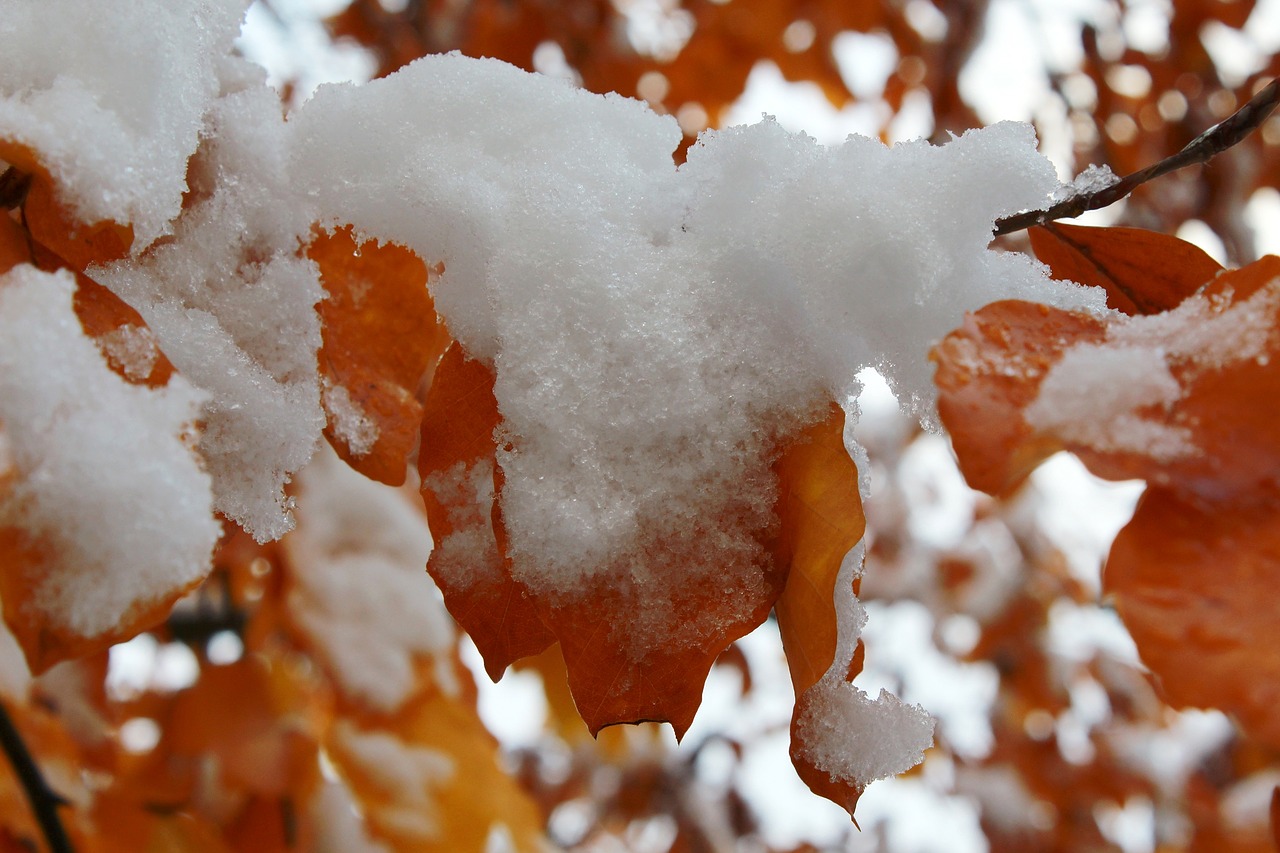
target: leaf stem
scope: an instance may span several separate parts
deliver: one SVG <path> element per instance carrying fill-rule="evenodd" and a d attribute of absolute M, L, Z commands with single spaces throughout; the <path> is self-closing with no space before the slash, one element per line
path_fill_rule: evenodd
<path fill-rule="evenodd" d="M 0 701 L 0 744 L 19 779 L 51 853 L 75 853 L 57 811 L 57 807 L 67 802 L 50 787 L 33 759 L 13 721 L 4 702 Z"/>
<path fill-rule="evenodd" d="M 1105 207 L 1126 197 L 1138 187 L 1156 178 L 1189 165 L 1208 163 L 1213 157 L 1235 145 L 1259 128 L 1280 102 L 1280 78 L 1275 78 L 1232 115 L 1202 133 L 1178 152 L 1150 166 L 1127 175 L 1114 184 L 1095 191 L 1076 194 L 1046 209 L 1022 212 L 996 221 L 994 236 L 1000 236 L 1060 219 L 1075 217 L 1087 211 Z"/>

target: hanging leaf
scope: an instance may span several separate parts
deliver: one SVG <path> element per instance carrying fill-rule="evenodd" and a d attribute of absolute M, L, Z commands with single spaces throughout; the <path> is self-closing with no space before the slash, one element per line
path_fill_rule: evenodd
<path fill-rule="evenodd" d="M 856 467 L 847 453 L 843 440 L 844 414 L 834 405 L 827 419 L 810 428 L 785 448 L 775 467 L 779 476 L 779 501 L 780 533 L 774 549 L 780 564 L 789 568 L 786 585 L 775 607 L 796 697 L 796 706 L 791 725 L 791 759 L 799 775 L 812 791 L 844 807 L 852 817 L 864 785 L 854 780 L 838 779 L 815 765 L 797 723 L 816 699 L 811 690 L 836 662 L 841 617 L 837 602 L 851 603 L 855 589 L 836 590 L 841 566 L 847 554 L 862 538 L 865 528 Z M 854 655 L 842 677 L 849 683 L 861 669 L 861 655 Z"/>
<path fill-rule="evenodd" d="M 496 471 L 494 433 L 500 419 L 493 393 L 494 374 L 483 364 L 467 358 L 456 342 L 443 355 L 424 404 L 418 465 L 422 483 L 422 493 L 435 546 L 427 567 L 442 592 L 450 613 L 474 640 L 485 661 L 486 671 L 495 682 L 513 661 L 544 650 L 555 639 L 540 618 L 527 590 L 511 576 L 508 562 L 499 549 L 493 522 Z"/>
<path fill-rule="evenodd" d="M 1280 504 L 1275 497 L 1246 503 L 1205 504 L 1180 496 L 1168 488 L 1152 488 L 1143 496 L 1132 520 L 1117 536 L 1104 570 L 1104 588 L 1135 640 L 1143 661 L 1157 678 L 1163 693 L 1175 707 L 1216 707 L 1233 714 L 1249 734 L 1274 748 L 1280 748 L 1280 721 L 1275 712 L 1280 674 L 1280 626 L 1271 609 L 1258 604 L 1271 599 L 1280 581 Z"/>

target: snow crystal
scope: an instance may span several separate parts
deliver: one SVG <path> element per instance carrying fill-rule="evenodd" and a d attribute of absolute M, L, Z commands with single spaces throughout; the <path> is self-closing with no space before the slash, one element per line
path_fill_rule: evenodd
<path fill-rule="evenodd" d="M 851 684 L 823 679 L 805 693 L 804 712 L 796 719 L 797 740 L 804 745 L 799 754 L 832 778 L 864 784 L 904 772 L 923 760 L 923 753 L 933 742 L 933 720 L 923 709 L 906 703 L 884 689 L 874 700 Z"/>
<path fill-rule="evenodd" d="M 217 93 L 216 58 L 230 52 L 246 3 L 157 0 L 117 0 L 87 4 L 73 0 L 44 0 L 38 3 L 7 3 L 0 24 L 0 137 L 34 151 L 59 187 L 59 198 L 88 223 L 107 219 L 133 225 L 136 252 L 164 234 L 181 207 L 188 157 L 196 150 L 203 114 Z"/>
<path fill-rule="evenodd" d="M 287 166 L 283 117 L 275 94 L 263 85 L 223 97 L 208 115 L 208 140 L 192 164 L 193 191 L 199 199 L 176 220 L 174 237 L 139 258 L 95 268 L 91 274 L 141 314 L 167 356 L 187 379 L 209 394 L 200 449 L 214 478 L 215 507 L 262 541 L 277 538 L 292 527 L 291 504 L 282 491 L 290 475 L 310 458 L 324 424 L 316 359 L 321 327 L 314 306 L 323 295 L 315 264 L 297 254 L 301 238 L 308 234 L 315 214 L 292 190 Z"/>
<path fill-rule="evenodd" d="M 19 265 L 0 280 L 0 418 L 19 481 L 0 498 L 0 524 L 18 527 L 35 541 L 47 544 L 53 557 L 40 574 L 34 600 L 59 626 L 89 637 L 117 626 L 133 605 L 195 582 L 207 571 L 212 550 L 220 532 L 210 505 L 210 480 L 183 438 L 198 418 L 203 395 L 178 376 L 158 391 L 126 383 L 108 368 L 95 344 L 85 336 L 71 306 L 74 282 L 67 272 L 50 275 Z"/>
<path fill-rule="evenodd" d="M 287 603 L 291 615 L 332 670 L 344 692 L 362 699 L 381 712 L 394 712 L 417 686 L 415 655 L 433 655 L 436 659 L 436 682 L 449 693 L 459 688 L 448 653 L 454 636 L 453 623 L 424 567 L 433 545 L 418 496 L 368 480 L 341 463 L 331 451 L 325 451 L 299 474 L 300 500 L 297 530 L 283 541 L 293 565 Z"/>

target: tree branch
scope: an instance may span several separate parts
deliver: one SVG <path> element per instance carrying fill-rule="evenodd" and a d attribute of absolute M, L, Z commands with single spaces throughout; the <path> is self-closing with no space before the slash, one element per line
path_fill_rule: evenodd
<path fill-rule="evenodd" d="M 1188 165 L 1208 163 L 1213 157 L 1235 145 L 1259 128 L 1280 102 L 1280 78 L 1275 78 L 1231 116 L 1202 133 L 1174 155 L 1124 177 L 1116 183 L 1098 190 L 1074 195 L 1046 209 L 1020 213 L 996 221 L 994 236 L 1000 236 L 1060 219 L 1074 217 L 1088 211 L 1105 207 L 1127 196 L 1144 183 Z"/>
<path fill-rule="evenodd" d="M 0 744 L 18 777 L 51 853 L 74 853 L 57 811 L 57 807 L 67 802 L 50 788 L 32 757 L 12 720 L 4 703 L 0 701 Z"/>

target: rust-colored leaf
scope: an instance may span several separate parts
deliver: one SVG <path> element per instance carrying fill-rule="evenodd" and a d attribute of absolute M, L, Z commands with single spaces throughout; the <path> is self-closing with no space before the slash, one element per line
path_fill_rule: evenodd
<path fill-rule="evenodd" d="M 994 303 L 967 315 L 962 326 L 943 339 L 929 356 L 938 365 L 934 380 L 939 390 L 938 412 L 951 437 L 960 468 L 971 486 L 993 494 L 1007 494 L 1014 490 L 1039 463 L 1063 446 L 1055 437 L 1037 434 L 1023 419 L 1023 412 L 1036 398 L 1045 375 L 1066 349 L 1074 344 L 1102 340 L 1106 329 L 1099 319 L 1038 304 L 1012 300 Z"/>
<path fill-rule="evenodd" d="M 346 463 L 371 478 L 394 486 L 404 482 L 406 462 L 416 440 L 422 411 L 415 395 L 420 378 L 448 345 L 449 335 L 436 315 L 427 288 L 427 267 L 412 251 L 393 244 L 357 243 L 349 227 L 316 235 L 306 252 L 319 266 L 328 298 L 319 304 L 323 342 L 318 358 L 324 385 L 323 402 L 328 421 L 324 435 Z"/>
<path fill-rule="evenodd" d="M 0 599 L 5 621 L 22 648 L 32 674 L 40 674 L 60 662 L 103 651 L 163 621 L 175 602 L 198 584 L 199 580 L 180 588 L 165 591 L 153 599 L 136 603 L 120 622 L 110 630 L 91 636 L 86 636 L 50 619 L 46 612 L 34 604 L 49 566 L 63 559 L 51 542 L 33 539 L 24 529 L 0 524 L 0 564 L 6 568 L 0 575 Z M 4 475 L 0 470 L 0 489 L 4 488 Z"/>
<path fill-rule="evenodd" d="M 56 199 L 56 184 L 40 169 L 33 175 L 23 208 L 24 220 L 34 239 L 61 258 L 77 272 L 84 272 L 90 265 L 110 262 L 127 256 L 133 241 L 133 227 L 109 221 L 82 223 Z"/>
<path fill-rule="evenodd" d="M 435 546 L 427 567 L 443 593 L 448 610 L 474 640 L 485 661 L 486 671 L 495 682 L 513 661 L 542 652 L 554 639 L 540 618 L 527 589 L 513 578 L 505 556 L 500 552 L 493 524 L 496 467 L 494 433 L 500 419 L 493 390 L 495 376 L 486 365 L 468 358 L 456 342 L 443 355 L 423 407 L 418 467 L 422 480 L 422 493 Z"/>
<path fill-rule="evenodd" d="M 805 431 L 785 449 L 775 468 L 779 476 L 778 512 L 781 530 L 775 548 L 776 560 L 789 568 L 786 587 L 774 607 L 797 697 L 820 679 L 834 661 L 837 642 L 835 588 L 838 573 L 845 555 L 862 539 L 865 528 L 856 468 L 845 448 L 843 437 L 844 412 L 833 405 L 829 418 Z"/>
<path fill-rule="evenodd" d="M 844 414 L 834 405 L 827 419 L 811 427 L 786 447 L 775 467 L 780 479 L 778 509 L 781 525 L 775 551 L 779 563 L 789 569 L 784 591 L 774 606 L 797 699 L 791 726 L 791 757 L 798 774 L 813 792 L 834 802 L 853 814 L 863 786 L 835 778 L 809 761 L 797 724 L 812 698 L 808 692 L 836 662 L 838 629 L 837 584 L 843 559 L 862 537 L 866 526 L 859 493 L 857 471 L 845 448 L 843 436 Z M 857 655 L 850 662 L 845 678 L 850 682 L 861 667 Z"/>
<path fill-rule="evenodd" d="M 1107 305 L 1126 314 L 1154 314 L 1174 308 L 1221 271 L 1222 267 L 1199 247 L 1175 237 L 1143 229 L 1120 227 L 1092 227 L 1053 223 L 1028 229 L 1032 247 L 1037 257 L 1051 268 L 1053 278 L 1102 288 L 1107 294 Z"/>
<path fill-rule="evenodd" d="M 1252 736 L 1275 748 L 1280 747 L 1280 720 L 1274 711 L 1280 699 L 1280 627 L 1271 608 L 1259 604 L 1271 600 L 1280 582 L 1280 501 L 1274 496 L 1247 503 L 1208 504 L 1181 497 L 1170 489 L 1151 487 L 1142 499 L 1131 522 L 1118 534 L 1105 567 L 1104 587 L 1133 636 L 1143 660 L 1156 676 L 1165 696 L 1178 707 L 1215 707 L 1232 713 Z"/>

